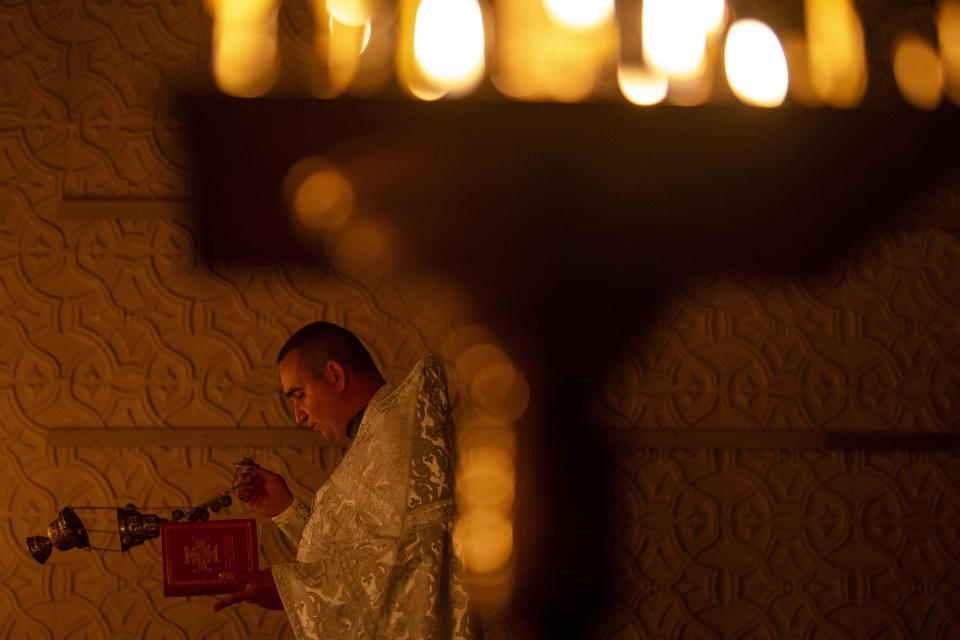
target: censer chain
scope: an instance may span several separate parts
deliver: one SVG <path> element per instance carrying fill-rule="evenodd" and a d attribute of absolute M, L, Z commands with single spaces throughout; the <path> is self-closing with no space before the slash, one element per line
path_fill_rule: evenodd
<path fill-rule="evenodd" d="M 146 506 L 126 505 L 133 506 L 139 510 L 147 512 L 156 511 L 175 511 L 179 510 L 188 512 L 194 509 L 198 508 L 197 506 L 172 506 L 168 505 L 152 506 Z M 116 510 L 117 506 L 83 505 L 70 505 L 69 508 L 76 510 Z M 223 495 L 236 494 L 240 485 L 233 485 L 225 490 L 216 497 L 201 504 L 199 508 L 206 508 L 213 502 Z M 107 532 L 103 530 L 87 529 L 88 531 L 101 532 Z"/>
<path fill-rule="evenodd" d="M 132 503 L 122 507 L 109 507 L 97 505 L 85 505 L 71 506 L 70 509 L 88 511 L 102 511 L 115 509 L 149 511 L 172 511 L 174 522 L 181 520 L 188 516 L 192 520 L 206 520 L 209 516 L 209 511 L 217 512 L 224 507 L 229 507 L 231 503 L 230 494 L 237 494 L 239 486 L 235 484 L 217 495 L 198 506 L 179 507 L 167 505 L 163 505 L 152 507 L 139 507 Z M 88 529 L 88 531 L 99 533 L 116 533 L 118 532 L 102 529 Z"/>
<path fill-rule="evenodd" d="M 99 506 L 93 505 L 73 506 L 69 508 L 76 510 L 111 510 L 115 509 L 130 510 L 138 510 L 146 512 L 155 511 L 172 511 L 173 521 L 178 521 L 189 515 L 189 520 L 206 520 L 209 516 L 208 511 L 218 512 L 222 508 L 229 507 L 231 503 L 230 494 L 239 495 L 238 475 L 248 469 L 260 466 L 251 458 L 252 450 L 245 446 L 241 451 L 242 459 L 235 464 L 234 484 L 211 499 L 206 501 L 198 506 L 170 506 L 166 505 L 151 507 L 140 507 L 129 503 L 123 507 Z M 92 529 L 88 530 L 100 533 L 114 533 L 114 531 Z"/>

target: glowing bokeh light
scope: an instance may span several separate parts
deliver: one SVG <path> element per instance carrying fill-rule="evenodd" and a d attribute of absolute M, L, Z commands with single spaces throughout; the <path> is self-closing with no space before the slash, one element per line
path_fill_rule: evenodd
<path fill-rule="evenodd" d="M 256 29 L 275 19 L 277 12 L 277 4 L 275 0 L 211 0 L 206 4 L 216 19 L 215 29 L 225 28 L 232 29 Z"/>
<path fill-rule="evenodd" d="M 441 86 L 432 85 L 425 83 L 412 82 L 408 87 L 411 93 L 417 98 L 424 101 L 434 101 L 444 97 L 448 92 L 448 88 Z"/>
<path fill-rule="evenodd" d="M 642 37 L 644 60 L 651 67 L 671 77 L 693 77 L 701 74 L 704 68 L 707 42 L 706 19 L 696 11 L 701 8 L 699 0 L 644 0 L 642 10 Z"/>
<path fill-rule="evenodd" d="M 275 37 L 269 34 L 250 32 L 231 32 L 222 36 L 216 44 L 213 59 L 213 72 L 218 88 L 225 93 L 238 97 L 251 98 L 261 96 L 271 89 L 276 79 L 276 66 L 277 46 Z"/>
<path fill-rule="evenodd" d="M 457 359 L 455 365 L 458 372 L 463 378 L 468 399 L 472 406 L 501 421 L 511 422 L 523 415 L 527 408 L 530 396 L 529 386 L 524 376 L 518 371 L 505 353 L 497 346 L 490 344 L 478 344 L 464 351 Z"/>
<path fill-rule="evenodd" d="M 670 78 L 670 86 L 667 100 L 671 104 L 690 107 L 704 104 L 709 99 L 713 84 L 712 74 L 705 73 L 691 78 Z"/>
<path fill-rule="evenodd" d="M 507 514 L 512 508 L 515 491 L 515 474 L 513 458 L 505 449 L 492 446 L 477 446 L 466 449 L 461 456 L 456 481 L 458 508 L 462 511 L 473 509 L 495 509 Z"/>
<path fill-rule="evenodd" d="M 821 106 L 822 102 L 817 95 L 812 85 L 809 72 L 809 59 L 806 39 L 801 33 L 789 31 L 781 35 L 781 41 L 789 72 L 788 90 L 792 100 L 797 104 L 809 107 L 816 107 Z"/>
<path fill-rule="evenodd" d="M 322 237 L 324 233 L 342 227 L 353 213 L 353 190 L 351 184 L 332 163 L 319 156 L 309 156 L 298 161 L 288 171 L 282 183 L 283 193 L 289 209 L 293 226 L 306 244 L 316 244 Z"/>
<path fill-rule="evenodd" d="M 505 452 L 511 460 L 515 458 L 516 448 L 516 436 L 512 424 L 505 423 L 479 414 L 473 411 L 467 410 L 464 414 L 459 416 L 457 420 L 458 431 L 457 436 L 458 449 L 461 453 L 461 458 L 470 450 L 478 448 L 492 448 Z"/>
<path fill-rule="evenodd" d="M 350 28 L 350 30 L 358 30 L 360 35 L 359 51 L 358 55 L 363 53 L 367 48 L 369 44 L 371 35 L 371 22 L 367 21 L 359 25 L 352 25 L 341 22 L 331 15 L 329 22 L 329 28 L 332 33 L 338 30 L 343 30 L 344 27 Z"/>
<path fill-rule="evenodd" d="M 563 26 L 576 29 L 587 29 L 595 27 L 612 18 L 614 11 L 614 0 L 543 0 L 543 4 L 547 14 L 554 20 Z"/>
<path fill-rule="evenodd" d="M 331 18 L 336 20 L 342 24 L 348 26 L 359 27 L 369 23 L 372 17 L 369 2 L 362 0 L 326 0 L 326 9 Z"/>
<path fill-rule="evenodd" d="M 523 375 L 513 364 L 510 358 L 497 344 L 489 330 L 479 325 L 468 325 L 452 331 L 439 350 L 454 365 L 449 370 L 459 398 L 456 409 L 457 443 L 460 454 L 455 480 L 458 515 L 453 531 L 454 549 L 463 563 L 474 599 L 495 610 L 506 606 L 512 591 L 513 569 L 513 512 L 516 495 L 516 436 L 512 422 L 525 411 L 529 397 L 529 388 Z"/>
<path fill-rule="evenodd" d="M 333 265 L 340 274 L 348 276 L 360 282 L 376 282 L 391 268 L 393 263 L 390 238 L 383 228 L 372 220 L 352 220 L 335 236 L 331 253 Z"/>
<path fill-rule="evenodd" d="M 553 58 L 545 67 L 554 69 L 554 73 L 548 73 L 542 68 L 540 85 L 547 96 L 554 100 L 571 103 L 579 101 L 587 97 L 594 88 L 597 80 L 597 65 L 598 57 L 577 43 L 566 49 L 561 37 L 553 40 Z"/>
<path fill-rule="evenodd" d="M 727 15 L 727 9 L 725 0 L 695 0 L 694 5 L 694 10 L 690 18 L 699 21 L 707 34 L 713 34 L 719 32 L 723 27 L 725 23 Z"/>
<path fill-rule="evenodd" d="M 304 180 L 297 189 L 294 197 L 293 208 L 300 221 L 309 227 L 320 230 L 329 230 L 341 227 L 352 211 L 352 189 L 343 176 L 333 169 L 324 169 L 313 173 Z"/>
<path fill-rule="evenodd" d="M 503 361 L 498 362 L 494 361 L 487 364 L 474 373 L 474 377 L 470 386 L 470 396 L 480 405 L 486 407 L 499 405 L 508 397 L 516 381 L 516 370 L 509 362 Z"/>
<path fill-rule="evenodd" d="M 413 48 L 417 63 L 429 79 L 455 93 L 461 93 L 472 89 L 479 81 L 483 75 L 485 52 L 483 19 L 477 0 L 423 0 L 417 10 L 414 31 Z"/>
<path fill-rule="evenodd" d="M 322 42 L 321 48 L 325 50 L 329 75 L 328 80 L 328 85 L 322 93 L 326 97 L 332 97 L 339 94 L 349 86 L 356 76 L 360 63 L 360 57 L 369 43 L 371 27 L 369 22 L 354 26 L 342 23 L 331 15 L 329 21 L 329 30 Z"/>
<path fill-rule="evenodd" d="M 565 102 L 575 102 L 587 97 L 610 66 L 616 63 L 620 53 L 620 34 L 615 19 L 603 20 L 589 28 L 572 28 L 555 19 L 540 0 L 516 2 L 493 2 L 497 31 L 491 80 L 498 90 L 511 98 L 523 100 L 553 100 Z"/>
<path fill-rule="evenodd" d="M 960 0 L 946 0 L 940 3 L 937 16 L 937 32 L 946 93 L 955 104 L 960 105 Z"/>
<path fill-rule="evenodd" d="M 818 97 L 827 104 L 838 107 L 854 107 L 859 103 L 865 93 L 867 82 L 867 72 L 863 30 L 851 0 L 805 0 L 804 8 L 811 83 Z"/>
<path fill-rule="evenodd" d="M 937 53 L 927 41 L 916 35 L 908 35 L 900 37 L 895 46 L 893 65 L 895 81 L 903 97 L 915 107 L 928 110 L 936 108 L 941 100 L 944 82 L 941 66 Z"/>
<path fill-rule="evenodd" d="M 275 0 L 244 0 L 228 1 L 223 0 L 208 3 L 213 15 L 213 42 L 212 63 L 214 79 L 221 91 L 239 97 L 258 97 L 271 89 L 276 80 L 277 72 L 277 6 Z"/>
<path fill-rule="evenodd" d="M 511 519 L 498 510 L 492 509 L 472 509 L 460 516 L 455 525 L 453 534 L 456 546 L 461 550 L 461 557 L 467 570 L 476 573 L 489 573 L 500 569 L 511 557 L 513 550 L 513 529 Z"/>
<path fill-rule="evenodd" d="M 779 106 L 786 96 L 788 84 L 788 73 L 785 55 L 777 37 L 770 27 L 758 20 L 744 19 L 733 24 L 728 31 L 724 55 L 726 76 L 732 91 L 742 101 L 753 106 L 772 107 Z"/>
<path fill-rule="evenodd" d="M 654 105 L 660 102 L 666 97 L 669 86 L 667 77 L 663 74 L 640 66 L 618 65 L 617 74 L 618 84 L 623 96 L 633 104 L 644 106 Z"/>

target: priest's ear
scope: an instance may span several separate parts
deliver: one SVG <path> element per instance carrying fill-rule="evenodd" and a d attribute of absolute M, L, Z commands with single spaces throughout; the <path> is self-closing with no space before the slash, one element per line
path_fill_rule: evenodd
<path fill-rule="evenodd" d="M 339 391 L 343 391 L 346 389 L 348 372 L 340 363 L 334 360 L 329 360 L 325 366 L 326 372 L 329 376 L 335 387 Z"/>

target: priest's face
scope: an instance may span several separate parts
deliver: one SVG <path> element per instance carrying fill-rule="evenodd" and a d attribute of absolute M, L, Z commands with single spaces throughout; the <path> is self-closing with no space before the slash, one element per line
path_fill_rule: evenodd
<path fill-rule="evenodd" d="M 300 351 L 295 349 L 289 352 L 279 364 L 279 372 L 283 393 L 293 402 L 294 416 L 297 424 L 318 431 L 327 439 L 345 438 L 348 418 L 344 419 L 344 401 L 342 385 L 338 384 L 337 376 L 328 366 L 324 368 L 322 377 L 317 378 L 306 362 L 301 357 Z"/>

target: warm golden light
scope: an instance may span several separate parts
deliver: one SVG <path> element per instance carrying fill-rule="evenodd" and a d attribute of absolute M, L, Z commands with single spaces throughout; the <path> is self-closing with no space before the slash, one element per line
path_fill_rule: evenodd
<path fill-rule="evenodd" d="M 654 105 L 660 102 L 666 97 L 668 90 L 668 79 L 664 74 L 650 70 L 638 65 L 634 66 L 618 64 L 617 74 L 618 84 L 623 96 L 633 104 L 644 106 Z"/>
<path fill-rule="evenodd" d="M 612 18 L 614 10 L 614 0 L 542 0 L 547 13 L 553 20 L 566 27 L 577 29 L 592 28 Z"/>
<path fill-rule="evenodd" d="M 757 20 L 745 19 L 737 22 L 730 27 L 727 36 L 724 57 L 725 69 L 728 82 L 733 92 L 741 101 L 754 106 L 775 107 L 782 103 L 786 95 L 788 84 L 788 74 L 785 56 L 777 36 L 766 24 Z"/>
<path fill-rule="evenodd" d="M 275 0 L 208 0 L 206 5 L 216 19 L 215 29 L 220 28 L 236 29 L 240 28 L 251 29 L 262 27 L 276 18 L 278 8 Z"/>
<path fill-rule="evenodd" d="M 239 97 L 257 97 L 269 91 L 277 77 L 277 6 L 275 0 L 221 0 L 208 3 L 213 13 L 214 28 L 212 61 L 214 79 L 221 91 Z"/>
<path fill-rule="evenodd" d="M 707 34 L 714 34 L 721 30 L 725 23 L 727 15 L 727 10 L 725 0 L 697 0 L 691 18 L 697 20 L 702 23 L 703 27 Z"/>
<path fill-rule="evenodd" d="M 491 573 L 503 567 L 511 557 L 513 550 L 513 531 L 511 519 L 499 511 L 492 509 L 473 509 L 459 518 L 454 527 L 455 544 L 460 550 L 460 555 L 467 571 L 478 573 Z"/>
<path fill-rule="evenodd" d="M 352 191 L 348 182 L 334 169 L 318 170 L 306 178 L 297 189 L 294 198 L 293 208 L 300 221 L 309 227 L 320 230 L 328 230 L 340 227 L 350 215 L 352 207 Z"/>
<path fill-rule="evenodd" d="M 362 32 L 360 48 L 360 54 L 366 51 L 370 41 L 371 33 L 371 22 L 367 20 L 362 26 Z"/>
<path fill-rule="evenodd" d="M 220 91 L 234 96 L 250 98 L 261 96 L 271 89 L 276 79 L 276 71 L 275 64 L 277 51 L 276 40 L 270 35 L 252 32 L 228 33 L 219 39 L 215 48 L 213 67 L 214 78 Z"/>
<path fill-rule="evenodd" d="M 295 228 L 310 237 L 304 239 L 312 242 L 323 233 L 341 227 L 351 215 L 353 210 L 353 190 L 348 180 L 329 162 L 318 156 L 311 156 L 303 159 L 294 164 L 288 172 L 283 182 L 283 190 Z"/>
<path fill-rule="evenodd" d="M 458 498 L 458 506 L 459 510 L 484 509 L 495 509 L 505 513 L 509 512 L 513 504 L 515 489 L 515 470 L 512 456 L 505 450 L 492 446 L 477 446 L 465 450 L 461 456 L 456 483 Z"/>
<path fill-rule="evenodd" d="M 512 460 L 516 457 L 516 435 L 512 425 L 495 420 L 480 415 L 476 412 L 467 409 L 457 419 L 458 430 L 457 437 L 458 448 L 461 453 L 461 458 L 469 451 L 476 449 L 494 449 L 502 452 Z"/>
<path fill-rule="evenodd" d="M 937 19 L 937 29 L 941 63 L 944 76 L 945 88 L 946 93 L 955 104 L 960 105 L 960 0 L 945 0 L 939 4 Z"/>
<path fill-rule="evenodd" d="M 478 344 L 468 349 L 459 356 L 455 364 L 459 375 L 463 376 L 468 398 L 472 406 L 499 420 L 506 422 L 516 421 L 526 411 L 529 401 L 529 386 L 525 378 L 514 366 L 507 355 L 493 344 Z"/>
<path fill-rule="evenodd" d="M 313 11 L 314 41 L 317 59 L 325 68 L 316 67 L 312 64 L 306 69 L 310 84 L 310 91 L 317 97 L 328 99 L 337 97 L 346 92 L 356 96 L 370 96 L 382 90 L 390 80 L 393 57 L 393 42 L 389 35 L 394 17 L 386 8 L 383 0 L 309 0 Z"/>
<path fill-rule="evenodd" d="M 408 88 L 413 96 L 424 101 L 434 101 L 444 97 L 448 92 L 447 88 L 425 83 L 412 83 Z"/>
<path fill-rule="evenodd" d="M 457 444 L 460 454 L 455 480 L 458 515 L 453 534 L 454 546 L 465 567 L 474 598 L 494 611 L 507 605 L 512 590 L 513 568 L 513 510 L 516 491 L 516 437 L 512 422 L 525 412 L 529 397 L 529 388 L 523 375 L 513 364 L 509 356 L 498 346 L 489 330 L 476 324 L 453 330 L 440 349 L 445 358 L 455 363 L 450 369 L 453 386 L 457 391 Z"/>
<path fill-rule="evenodd" d="M 353 220 L 335 236 L 331 252 L 332 262 L 338 272 L 361 282 L 376 282 L 393 266 L 390 238 L 381 226 L 370 220 Z"/>
<path fill-rule="evenodd" d="M 356 25 L 345 24 L 332 15 L 328 19 L 328 31 L 324 38 L 320 38 L 321 48 L 325 50 L 329 75 L 329 86 L 326 90 L 327 97 L 331 97 L 340 93 L 353 81 L 359 68 L 360 57 L 369 43 L 371 31 L 370 21 Z"/>
<path fill-rule="evenodd" d="M 653 68 L 669 76 L 683 77 L 693 77 L 701 74 L 705 66 L 705 60 L 707 40 L 707 19 L 699 11 L 706 5 L 697 0 L 644 0 L 642 10 L 642 38 L 644 61 Z"/>
<path fill-rule="evenodd" d="M 804 11 L 808 42 L 809 68 L 812 85 L 818 97 L 827 104 L 838 107 L 854 107 L 860 102 L 866 89 L 867 75 L 863 30 L 851 0 L 805 0 Z"/>
<path fill-rule="evenodd" d="M 326 0 L 326 9 L 328 14 L 334 19 L 344 25 L 356 27 L 360 27 L 371 22 L 372 15 L 370 3 L 365 0 Z"/>
<path fill-rule="evenodd" d="M 940 62 L 936 52 L 928 42 L 919 36 L 913 34 L 900 37 L 895 47 L 893 66 L 895 81 L 903 97 L 915 107 L 930 110 L 938 106 L 942 96 L 944 82 Z"/>
<path fill-rule="evenodd" d="M 809 60 L 806 39 L 801 33 L 789 31 L 781 35 L 781 41 L 789 72 L 788 90 L 792 100 L 797 104 L 809 107 L 821 106 L 822 102 L 818 97 L 812 85 L 809 72 Z"/>
<path fill-rule="evenodd" d="M 471 90 L 481 79 L 484 68 L 484 35 L 482 14 L 476 0 L 422 0 L 417 11 L 414 29 L 413 47 L 417 63 L 428 79 L 454 93 L 461 93 Z"/>
<path fill-rule="evenodd" d="M 491 80 L 500 91 L 511 98 L 526 100 L 538 100 L 542 99 L 574 102 L 589 96 L 604 70 L 616 62 L 619 52 L 619 33 L 614 19 L 603 20 L 590 27 L 575 28 L 564 25 L 550 15 L 542 2 L 533 0 L 525 2 L 494 2 L 497 31 L 496 62 Z"/>

